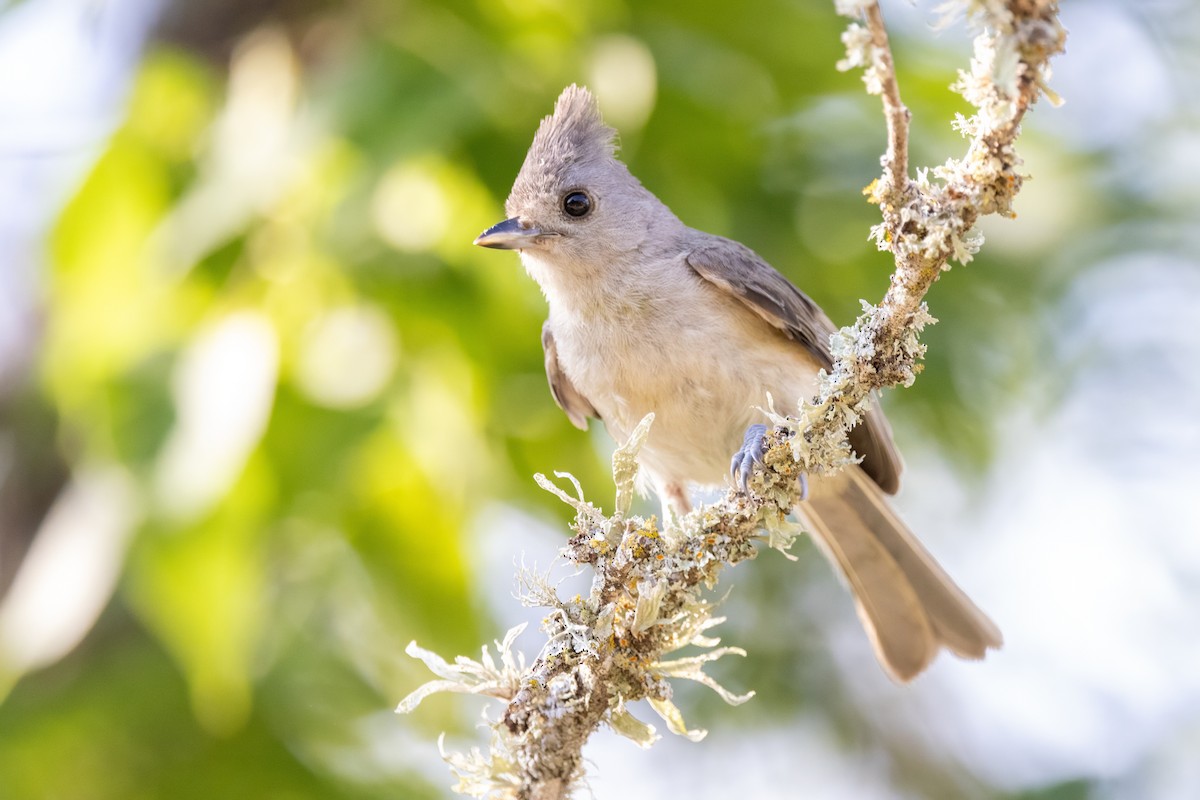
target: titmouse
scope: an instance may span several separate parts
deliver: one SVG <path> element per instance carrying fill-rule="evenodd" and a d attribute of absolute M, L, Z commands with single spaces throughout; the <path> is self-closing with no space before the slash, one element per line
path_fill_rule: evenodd
<path fill-rule="evenodd" d="M 560 95 L 552 115 L 543 119 L 506 203 L 507 219 L 479 235 L 475 245 L 515 251 L 548 300 L 549 314 L 541 334 L 552 397 L 577 427 L 585 430 L 590 416 L 602 420 L 616 440 L 624 440 L 649 411 L 657 415 L 639 458 L 643 470 L 665 502 L 681 513 L 689 510 L 688 487 L 722 485 L 731 471 L 743 487 L 753 461 L 761 457 L 766 395 L 788 402 L 815 395 L 817 372 L 832 365 L 828 338 L 835 328 L 821 309 L 753 251 L 737 242 L 687 227 L 615 157 L 615 131 L 603 123 L 596 101 L 586 89 L 572 85 Z M 944 646 L 961 657 L 980 658 L 1003 642 L 999 630 L 947 575 L 890 508 L 885 495 L 897 492 L 902 464 L 883 414 L 876 406 L 851 433 L 851 444 L 863 463 L 811 481 L 809 497 L 794 509 L 825 554 L 839 567 L 853 593 L 858 612 L 883 668 L 895 679 L 906 682 L 921 672 Z"/>

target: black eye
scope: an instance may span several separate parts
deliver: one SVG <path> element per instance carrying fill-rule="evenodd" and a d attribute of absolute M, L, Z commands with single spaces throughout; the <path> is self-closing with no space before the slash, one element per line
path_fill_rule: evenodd
<path fill-rule="evenodd" d="M 578 218 L 586 215 L 590 212 L 592 205 L 590 198 L 584 192 L 571 192 L 564 197 L 563 202 L 563 210 L 569 216 Z"/>

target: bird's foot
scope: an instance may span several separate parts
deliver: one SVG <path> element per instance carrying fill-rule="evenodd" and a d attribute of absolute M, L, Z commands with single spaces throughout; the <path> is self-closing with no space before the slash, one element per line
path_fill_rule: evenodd
<path fill-rule="evenodd" d="M 742 493 L 746 492 L 749 478 L 755 465 L 762 465 L 765 452 L 765 438 L 767 427 L 764 423 L 749 426 L 745 434 L 743 444 L 733 456 L 731 462 L 731 474 L 737 486 Z"/>
<path fill-rule="evenodd" d="M 766 424 L 755 424 L 748 427 L 742 445 L 734 455 L 731 461 L 731 474 L 737 486 L 741 492 L 746 493 L 749 479 L 755 465 L 763 466 L 766 447 L 765 440 L 767 429 Z M 808 499 L 808 482 L 805 473 L 800 473 L 798 480 L 800 484 L 801 494 L 800 501 Z"/>

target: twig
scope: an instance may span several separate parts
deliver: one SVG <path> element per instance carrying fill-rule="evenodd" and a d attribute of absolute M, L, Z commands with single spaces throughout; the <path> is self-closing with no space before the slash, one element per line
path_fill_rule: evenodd
<path fill-rule="evenodd" d="M 888 137 L 887 152 L 881 161 L 890 180 L 889 192 L 901 198 L 908 192 L 908 139 L 911 114 L 901 99 L 888 37 L 880 9 L 876 3 L 872 3 L 864 12 L 873 47 L 879 52 L 882 92 Z"/>
<path fill-rule="evenodd" d="M 1057 0 L 1010 0 L 1001 12 L 993 10 L 994 3 L 976 1 L 965 4 L 971 22 L 982 29 L 976 39 L 971 73 L 961 72 L 955 88 L 979 108 L 974 118 L 957 120 L 958 129 L 972 138 L 966 157 L 933 170 L 945 183 L 939 187 L 920 179 L 912 192 L 906 175 L 897 176 L 897 163 L 907 164 L 907 140 L 909 113 L 900 103 L 891 56 L 877 3 L 870 3 L 865 13 L 877 59 L 887 67 L 882 94 L 889 135 L 884 186 L 874 186 L 870 198 L 881 205 L 884 221 L 874 234 L 880 248 L 895 253 L 896 269 L 873 330 L 877 356 L 871 366 L 878 377 L 875 388 L 908 382 L 909 358 L 891 364 L 877 355 L 890 352 L 887 343 L 898 341 L 931 286 L 952 259 L 967 264 L 983 240 L 969 235 L 979 216 L 995 213 L 1011 216 L 1011 203 L 1025 178 L 1018 170 L 1021 162 L 1012 147 L 1024 116 L 1044 89 L 1055 104 L 1059 98 L 1048 90 L 1049 59 L 1063 49 L 1066 35 L 1057 18 Z"/>

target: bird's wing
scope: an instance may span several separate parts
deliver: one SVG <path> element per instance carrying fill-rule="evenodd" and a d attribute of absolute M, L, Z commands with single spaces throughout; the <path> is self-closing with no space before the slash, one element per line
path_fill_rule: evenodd
<path fill-rule="evenodd" d="M 549 321 L 543 325 L 542 337 L 545 359 L 545 368 L 552 395 L 556 403 L 566 414 L 573 425 L 581 430 L 586 430 L 588 426 L 587 420 L 588 416 L 599 418 L 599 414 L 592 405 L 576 388 L 561 368 L 558 358 L 555 342 Z"/>
<path fill-rule="evenodd" d="M 819 306 L 753 251 L 738 242 L 720 237 L 705 235 L 705 240 L 692 249 L 686 257 L 687 264 L 703 279 L 735 297 L 764 320 L 804 348 L 826 369 L 833 367 L 829 339 L 836 328 Z M 893 494 L 898 490 L 902 461 L 895 447 L 890 427 L 877 403 L 871 406 L 862 423 L 851 431 L 849 438 L 854 451 L 863 458 L 862 468 L 886 493 Z"/>
<path fill-rule="evenodd" d="M 687 262 L 695 272 L 710 283 L 734 296 L 770 324 L 806 348 L 824 368 L 829 369 L 832 365 L 828 339 L 835 329 L 829 318 L 815 303 L 748 247 L 732 240 L 714 236 L 688 253 Z"/>

